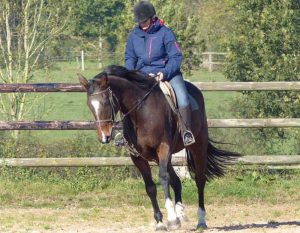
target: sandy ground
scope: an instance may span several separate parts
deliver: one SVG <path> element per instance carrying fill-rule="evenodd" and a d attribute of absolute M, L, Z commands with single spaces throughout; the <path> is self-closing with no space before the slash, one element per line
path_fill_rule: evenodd
<path fill-rule="evenodd" d="M 98 209 L 94 208 L 84 209 L 73 207 L 61 209 L 33 208 L 0 208 L 0 233 L 21 233 L 26 232 L 35 233 L 74 233 L 78 232 L 87 233 L 117 233 L 121 232 L 128 233 L 146 233 L 155 232 L 155 224 L 152 215 L 151 209 L 147 209 L 123 205 L 119 209 L 105 208 Z M 211 233 L 220 232 L 251 233 L 300 233 L 300 203 L 288 203 L 277 205 L 268 205 L 261 203 L 257 204 L 241 204 L 214 206 L 216 205 L 207 205 L 207 223 L 210 228 L 203 232 Z M 195 230 L 197 208 L 192 206 L 187 206 L 186 211 L 189 221 L 182 223 L 181 229 L 173 232 L 179 233 L 194 232 L 202 232 Z"/>

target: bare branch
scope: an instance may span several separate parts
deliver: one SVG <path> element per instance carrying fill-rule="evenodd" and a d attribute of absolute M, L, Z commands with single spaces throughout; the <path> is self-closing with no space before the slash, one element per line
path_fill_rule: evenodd
<path fill-rule="evenodd" d="M 24 115 L 22 116 L 26 116 L 30 114 L 34 107 L 36 107 L 36 103 L 40 102 L 38 101 L 40 100 L 44 97 L 48 95 L 49 94 L 39 94 L 41 95 L 36 95 L 34 99 L 32 101 L 29 107 L 28 106 L 24 112 Z"/>
<path fill-rule="evenodd" d="M 65 8 L 55 8 L 57 4 L 65 4 L 63 3 L 53 3 L 49 0 L 49 4 L 45 5 L 45 0 L 27 0 L 17 1 L 3 0 L 0 13 L 0 28 L 1 32 L 0 39 L 0 49 L 1 63 L 6 67 L 0 70 L 0 81 L 6 83 L 12 83 L 19 82 L 28 83 L 48 43 L 56 37 L 65 27 L 69 14 L 60 15 Z M 30 98 L 30 103 L 28 103 L 28 94 L 10 93 L 4 95 L 0 95 L 0 113 L 11 120 L 20 120 L 34 108 L 43 96 L 34 98 Z"/>
<path fill-rule="evenodd" d="M 44 47 L 42 47 L 39 52 L 36 56 L 36 57 L 32 64 L 30 68 L 31 69 L 33 70 L 35 66 L 38 61 L 40 56 L 44 50 Z"/>
<path fill-rule="evenodd" d="M 11 47 L 11 43 L 12 37 L 11 38 L 12 32 L 11 34 L 11 29 L 9 21 L 10 15 L 10 7 L 9 2 L 6 2 L 6 13 L 5 17 L 6 33 L 7 50 L 8 60 L 8 65 L 7 70 L 8 74 L 8 78 L 11 83 L 13 82 L 13 64 Z"/>
<path fill-rule="evenodd" d="M 36 6 L 35 11 L 34 19 L 33 23 L 34 23 L 32 30 L 29 36 L 30 37 L 32 37 L 29 49 L 31 51 L 35 42 L 36 37 L 37 33 L 37 29 L 36 29 L 39 24 L 43 10 L 43 0 L 40 1 L 39 10 L 37 10 L 38 6 Z M 48 18 L 49 19 L 50 15 Z"/>
<path fill-rule="evenodd" d="M 3 44 L 1 36 L 0 37 L 0 46 L 2 53 L 2 57 L 4 61 L 6 67 L 8 67 L 8 62 L 6 58 L 5 50 Z"/>
<path fill-rule="evenodd" d="M 0 103 L 1 107 L 0 110 L 2 113 L 3 114 L 7 113 L 7 109 L 4 103 L 3 99 L 3 95 L 1 93 L 0 95 Z"/>

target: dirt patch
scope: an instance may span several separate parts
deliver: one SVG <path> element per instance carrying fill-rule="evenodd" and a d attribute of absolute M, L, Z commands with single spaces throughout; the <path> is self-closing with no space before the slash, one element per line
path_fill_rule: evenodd
<path fill-rule="evenodd" d="M 23 232 L 38 233 L 73 233 L 77 232 L 88 233 L 117 233 L 121 232 L 128 233 L 146 233 L 155 232 L 155 224 L 152 215 L 152 210 L 148 209 L 124 205 L 119 208 L 97 208 L 81 209 L 75 208 L 53 209 L 41 208 L 43 209 L 25 208 L 4 208 L 0 209 L 0 232 L 23 233 Z M 251 204 L 244 204 L 222 205 L 207 205 L 207 223 L 210 228 L 204 231 L 210 233 L 218 232 L 255 233 L 259 232 L 268 233 L 300 233 L 300 203 L 289 203 L 274 205 L 269 205 L 261 203 Z M 196 221 L 197 208 L 194 206 L 187 206 L 186 211 L 190 221 L 184 222 L 181 229 L 176 231 L 178 233 L 195 232 Z"/>

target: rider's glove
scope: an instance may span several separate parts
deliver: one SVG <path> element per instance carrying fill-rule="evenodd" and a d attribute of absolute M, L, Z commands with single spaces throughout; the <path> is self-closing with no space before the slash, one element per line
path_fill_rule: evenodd
<path fill-rule="evenodd" d="M 162 72 L 158 72 L 155 78 L 157 81 L 164 81 L 164 74 Z"/>

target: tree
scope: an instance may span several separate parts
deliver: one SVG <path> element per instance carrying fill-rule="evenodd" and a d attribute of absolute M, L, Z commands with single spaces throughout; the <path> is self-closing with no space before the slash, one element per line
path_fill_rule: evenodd
<path fill-rule="evenodd" d="M 281 0 L 277 1 L 267 0 L 248 0 L 244 1 L 230 0 L 235 10 L 235 25 L 234 32 L 228 42 L 227 47 L 228 56 L 225 68 L 225 74 L 230 80 L 237 81 L 300 81 L 300 2 L 295 0 Z M 274 117 L 299 117 L 300 107 L 300 96 L 299 92 L 270 92 L 243 92 L 244 96 L 240 102 L 239 109 L 240 115 L 247 118 Z M 274 131 L 277 133 L 277 137 L 284 138 L 285 131 L 279 128 L 278 130 L 260 130 L 259 137 L 270 138 L 275 136 Z"/>
<path fill-rule="evenodd" d="M 220 52 L 225 50 L 224 42 L 226 41 L 226 38 L 230 37 L 233 30 L 235 26 L 234 21 L 234 13 L 233 9 L 228 2 L 228 0 L 203 0 L 200 5 L 198 12 L 199 14 L 199 18 L 198 27 L 196 28 L 198 37 L 205 41 L 205 44 L 208 51 L 220 51 Z"/>
<path fill-rule="evenodd" d="M 1 53 L 0 60 L 2 66 L 0 70 L 0 78 L 3 83 L 27 83 L 33 78 L 35 70 L 42 67 L 41 58 L 48 44 L 56 38 L 64 28 L 68 15 L 68 4 L 60 1 L 32 0 L 17 1 L 1 0 L 0 21 L 0 49 Z M 5 119 L 15 121 L 22 120 L 31 110 L 34 105 L 32 102 L 26 105 L 27 95 L 24 93 L 10 93 L 0 95 L 0 113 Z M 17 132 L 14 132 L 14 136 L 17 137 Z M 37 101 L 38 97 L 32 100 Z"/>
<path fill-rule="evenodd" d="M 80 0 L 72 3 L 74 4 L 73 10 L 74 20 L 70 21 L 71 31 L 70 35 L 74 40 L 81 42 L 78 44 L 79 50 L 84 49 L 89 50 L 94 52 L 97 51 L 98 58 L 102 59 L 104 53 L 114 51 L 117 45 L 117 39 L 116 30 L 120 23 L 121 24 L 119 16 L 124 7 L 123 1 L 119 0 L 92 0 L 88 1 L 84 0 Z"/>

